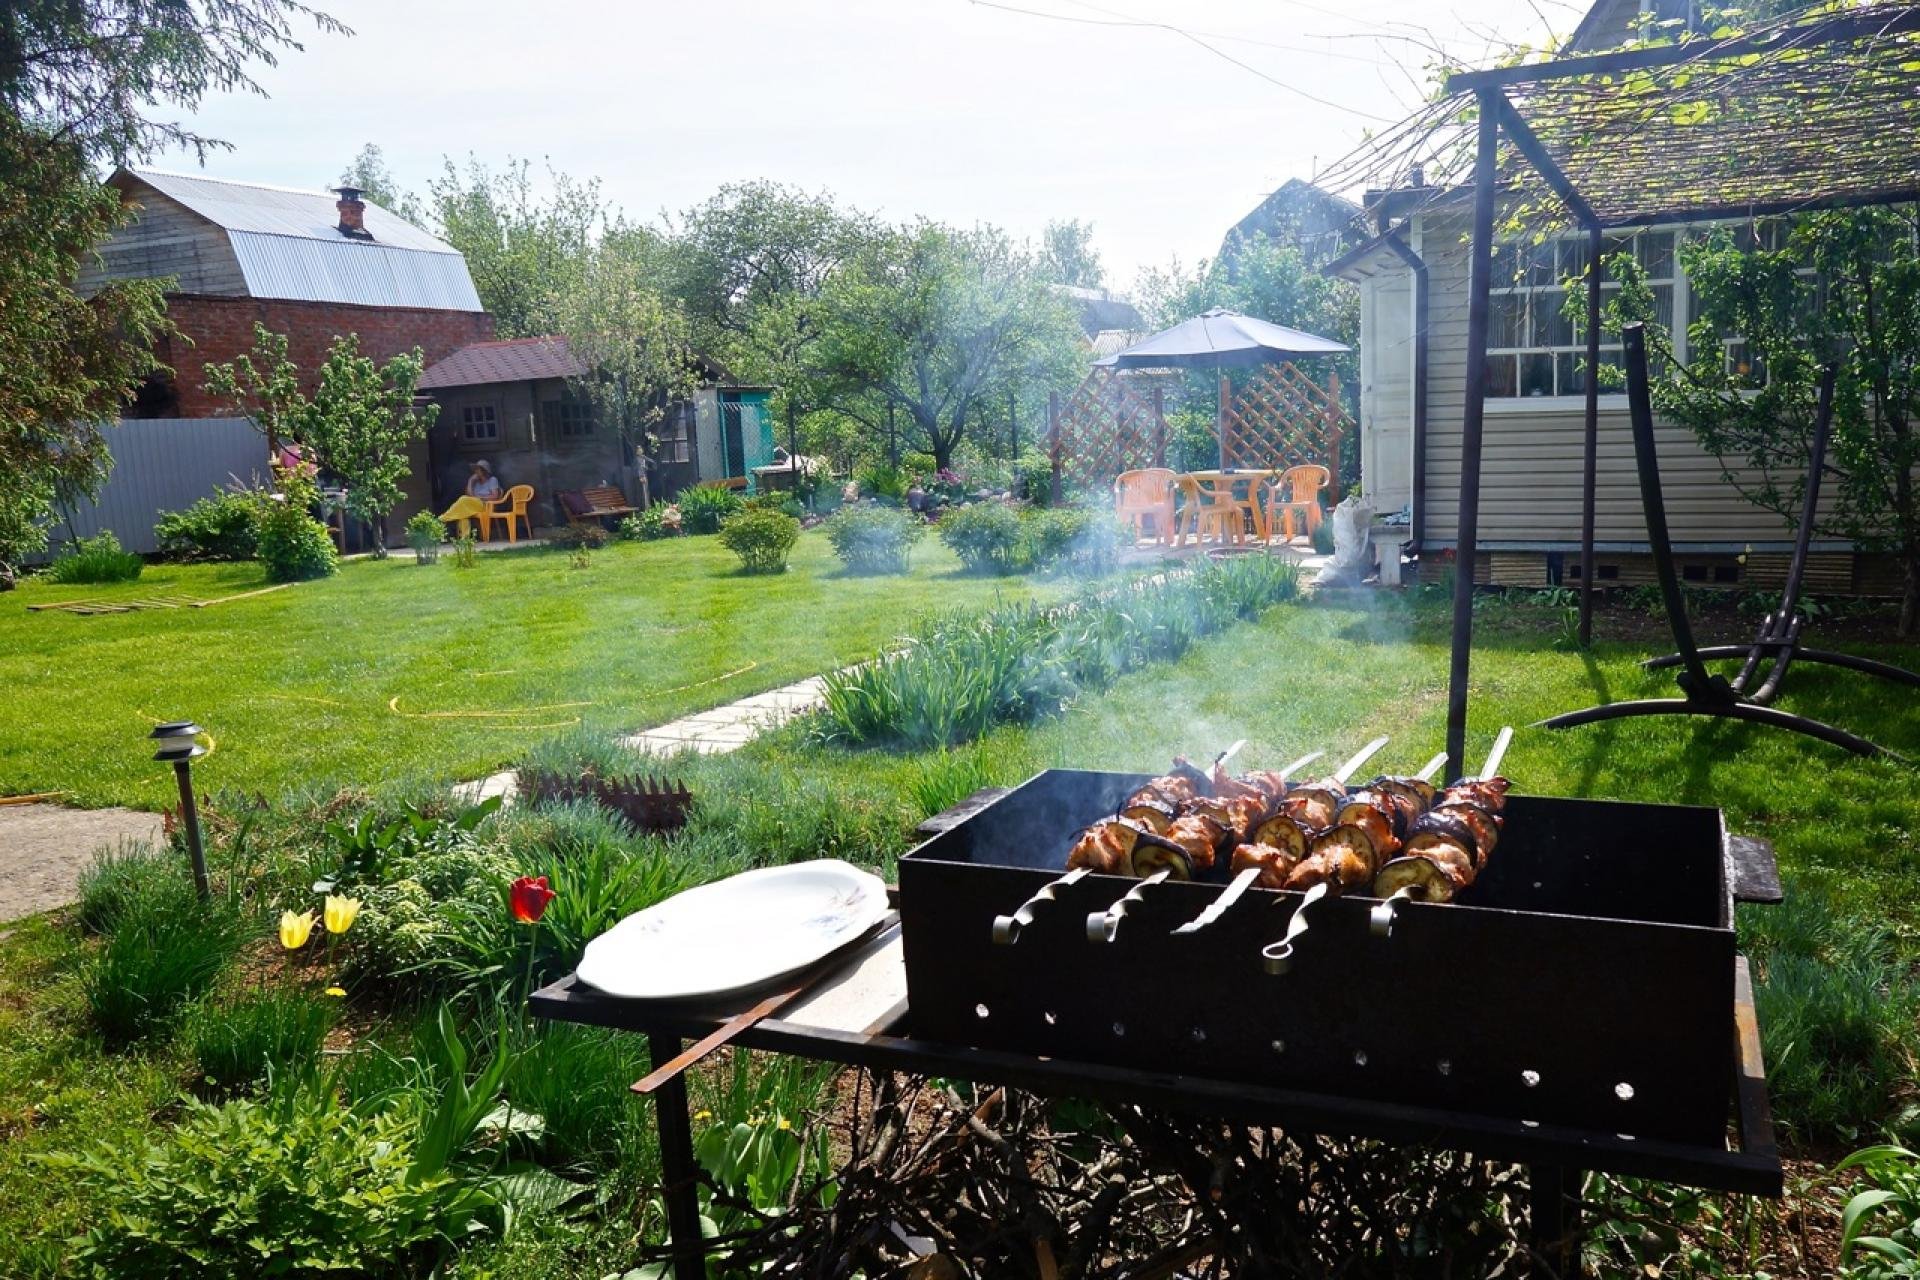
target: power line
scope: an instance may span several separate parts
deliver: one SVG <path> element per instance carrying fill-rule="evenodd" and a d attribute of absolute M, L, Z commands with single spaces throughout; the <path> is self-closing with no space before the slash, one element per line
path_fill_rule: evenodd
<path fill-rule="evenodd" d="M 1029 9 L 993 0 L 969 0 L 973 5 L 1023 16 L 1083 25 L 1156 29 L 1177 35 L 1219 58 L 1287 92 L 1319 105 L 1381 123 L 1394 123 L 1394 118 L 1367 112 L 1315 95 L 1277 78 L 1209 43 L 1191 31 L 1166 23 L 1128 19 L 1096 19 Z"/>

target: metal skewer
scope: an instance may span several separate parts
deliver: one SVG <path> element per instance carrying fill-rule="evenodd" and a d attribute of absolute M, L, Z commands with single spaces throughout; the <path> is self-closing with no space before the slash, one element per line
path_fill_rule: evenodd
<path fill-rule="evenodd" d="M 996 916 L 992 924 L 992 937 L 995 944 L 1010 945 L 1017 941 L 1022 929 L 1031 923 L 1039 906 L 1056 901 L 1058 891 L 1071 886 L 1091 873 L 1092 868 L 1084 866 L 1070 871 L 1039 889 L 1010 915 Z"/>
<path fill-rule="evenodd" d="M 1344 785 L 1363 765 L 1388 743 L 1389 738 L 1383 735 L 1368 743 L 1342 765 L 1332 776 L 1334 780 Z"/>
<path fill-rule="evenodd" d="M 1087 939 L 1092 942 L 1114 942 L 1120 924 L 1127 914 L 1131 906 L 1143 900 L 1145 889 L 1165 882 L 1171 873 L 1169 869 L 1163 869 L 1136 883 L 1119 901 L 1104 912 L 1090 913 L 1086 919 Z"/>
<path fill-rule="evenodd" d="M 1305 755 L 1285 766 L 1279 771 L 1283 778 L 1290 779 L 1294 777 L 1307 766 L 1325 755 L 1324 750 L 1316 750 Z"/>
<path fill-rule="evenodd" d="M 1513 727 L 1509 725 L 1502 728 L 1498 735 L 1485 763 L 1480 773 L 1475 776 L 1475 780 L 1484 779 L 1496 775 L 1502 759 L 1513 736 Z"/>
<path fill-rule="evenodd" d="M 1328 894 L 1328 884 L 1324 881 L 1308 889 L 1292 916 L 1282 939 L 1262 948 L 1263 967 L 1269 975 L 1282 976 L 1290 970 L 1295 944 L 1308 928 L 1307 909 Z"/>
<path fill-rule="evenodd" d="M 1260 867 L 1247 867 L 1237 873 L 1222 892 L 1193 920 L 1173 930 L 1174 935 L 1188 935 L 1196 933 L 1215 922 L 1244 895 L 1260 875 Z"/>
<path fill-rule="evenodd" d="M 1449 758 L 1447 752 L 1443 751 L 1434 756 L 1415 776 L 1422 781 L 1430 781 L 1439 771 Z"/>
<path fill-rule="evenodd" d="M 1238 753 L 1246 744 L 1245 738 L 1236 741 L 1217 755 L 1212 765 L 1217 768 Z"/>

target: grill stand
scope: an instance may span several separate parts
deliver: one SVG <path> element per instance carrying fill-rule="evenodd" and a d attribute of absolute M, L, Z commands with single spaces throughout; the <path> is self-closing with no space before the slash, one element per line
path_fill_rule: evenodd
<path fill-rule="evenodd" d="M 864 943 L 835 955 L 808 977 L 808 990 L 773 1018 L 740 1033 L 739 1046 L 887 1072 L 957 1077 L 1049 1095 L 1146 1105 L 1242 1123 L 1469 1151 L 1482 1158 L 1527 1165 L 1531 1189 L 1530 1237 L 1538 1276 L 1560 1280 L 1578 1274 L 1581 1238 L 1580 1191 L 1588 1171 L 1614 1172 L 1711 1189 L 1776 1197 L 1782 1193 L 1782 1171 L 1768 1109 L 1758 1030 L 1746 960 L 1736 959 L 1734 1100 L 1739 1149 L 1653 1141 L 1393 1103 L 990 1051 L 913 1037 L 897 916 Z M 703 1004 L 626 1000 L 604 996 L 568 977 L 533 994 L 529 1007 L 536 1017 L 645 1033 L 656 1064 L 676 1056 L 685 1037 L 704 1035 L 754 1001 L 752 995 Z M 706 1273 L 698 1207 L 699 1170 L 694 1156 L 685 1082 L 677 1077 L 654 1094 L 675 1280 L 703 1280 Z"/>

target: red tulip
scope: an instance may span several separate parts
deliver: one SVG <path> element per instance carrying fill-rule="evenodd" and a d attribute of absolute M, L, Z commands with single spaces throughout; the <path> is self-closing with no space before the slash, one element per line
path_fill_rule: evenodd
<path fill-rule="evenodd" d="M 510 889 L 510 903 L 512 914 L 517 921 L 528 924 L 538 924 L 548 905 L 557 895 L 549 886 L 547 876 L 533 877 L 522 876 L 513 882 Z"/>

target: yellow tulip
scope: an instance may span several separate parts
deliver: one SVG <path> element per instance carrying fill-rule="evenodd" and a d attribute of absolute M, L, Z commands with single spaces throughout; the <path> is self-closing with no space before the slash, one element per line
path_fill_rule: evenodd
<path fill-rule="evenodd" d="M 298 949 L 306 944 L 316 921 L 315 914 L 311 911 L 300 913 L 285 911 L 282 916 L 279 929 L 279 937 L 282 947 L 290 951 Z"/>
<path fill-rule="evenodd" d="M 362 904 L 359 899 L 335 895 L 327 895 L 324 905 L 324 924 L 328 933 L 339 934 L 345 933 L 352 925 Z"/>
<path fill-rule="evenodd" d="M 347 994 L 344 988 L 337 986 L 330 986 L 325 989 L 324 994 L 330 997 L 334 997 L 338 998 L 343 997 Z"/>

